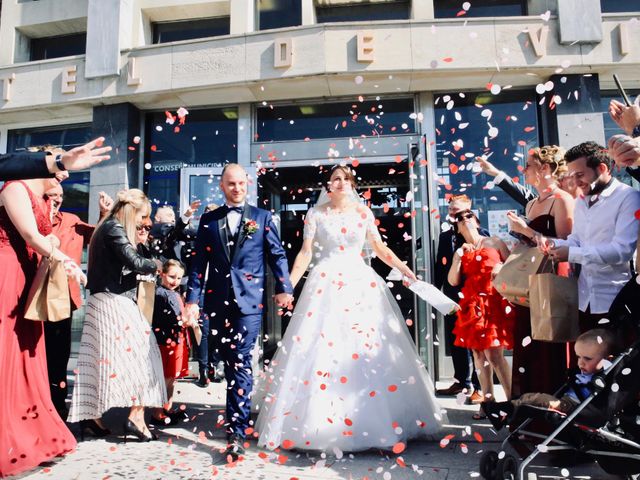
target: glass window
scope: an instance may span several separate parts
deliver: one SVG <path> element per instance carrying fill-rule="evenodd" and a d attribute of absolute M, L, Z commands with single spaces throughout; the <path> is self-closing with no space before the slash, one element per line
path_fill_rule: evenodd
<path fill-rule="evenodd" d="M 377 99 L 367 99 L 345 102 L 258 107 L 257 112 L 257 141 L 280 141 L 344 137 L 374 136 L 415 133 L 415 121 L 411 118 L 414 107 L 413 98 Z"/>
<path fill-rule="evenodd" d="M 198 20 L 190 20 L 171 22 L 165 22 L 153 23 L 153 43 L 155 44 L 194 39 L 228 35 L 230 31 L 230 17 L 218 17 Z"/>
<path fill-rule="evenodd" d="M 83 221 L 88 222 L 89 201 L 90 183 L 90 171 L 82 171 L 80 172 L 70 172 L 69 178 L 62 183 L 64 194 L 62 206 L 60 210 L 64 212 L 69 212 L 75 214 Z"/>
<path fill-rule="evenodd" d="M 609 92 L 601 92 L 601 110 L 603 114 L 604 128 L 604 134 L 605 142 L 613 135 L 624 133 L 616 123 L 611 118 L 608 113 L 609 102 L 614 99 L 624 103 L 624 101 L 616 90 Z M 614 165 L 613 168 L 613 174 L 619 180 L 632 186 L 632 178 L 626 171 L 626 169 L 621 169 Z M 633 102 L 636 96 L 640 95 L 640 90 L 627 90 L 627 94 L 630 100 Z"/>
<path fill-rule="evenodd" d="M 52 37 L 35 38 L 30 39 L 30 60 L 33 61 L 85 54 L 86 52 L 86 32 Z"/>
<path fill-rule="evenodd" d="M 10 130 L 8 133 L 8 143 L 7 150 L 8 152 L 23 150 L 30 147 L 49 145 L 58 146 L 66 150 L 86 143 L 92 139 L 92 128 L 90 124 L 88 125 L 82 125 L 59 127 Z"/>
<path fill-rule="evenodd" d="M 601 4 L 601 11 L 604 13 L 631 12 L 640 12 L 640 0 L 600 0 Z"/>
<path fill-rule="evenodd" d="M 154 204 L 168 204 L 175 207 L 179 204 L 180 182 L 180 171 L 183 166 L 200 167 L 221 166 L 226 163 L 237 162 L 237 122 L 238 114 L 236 108 L 224 108 L 222 109 L 192 110 L 186 117 L 185 124 L 179 126 L 177 119 L 173 125 L 167 123 L 167 115 L 163 112 L 151 113 L 146 116 L 146 154 L 144 176 L 145 191 Z"/>
<path fill-rule="evenodd" d="M 435 18 L 442 18 L 471 17 L 493 17 L 516 16 L 522 16 L 527 15 L 526 0 L 478 0 L 470 2 L 470 6 L 467 11 L 462 8 L 463 0 L 434 0 Z"/>
<path fill-rule="evenodd" d="M 265 30 L 301 25 L 302 21 L 301 4 L 301 0 L 258 0 L 259 18 L 259 30 Z"/>
<path fill-rule="evenodd" d="M 529 149 L 539 145 L 539 140 L 535 91 L 507 91 L 494 96 L 490 93 L 460 93 L 440 94 L 435 99 L 437 174 L 440 217 L 445 220 L 447 213 L 447 201 L 450 195 L 464 193 L 470 197 L 483 227 L 488 228 L 493 235 L 508 238 L 506 216 L 508 210 L 520 209 L 518 205 L 498 187 L 493 186 L 492 177 L 473 171 L 474 158 L 481 154 L 490 155 L 490 161 L 509 176 L 523 182 L 522 172 Z"/>
<path fill-rule="evenodd" d="M 317 23 L 340 22 L 363 21 L 390 20 L 405 20 L 410 18 L 410 9 L 408 1 L 397 1 L 395 2 L 373 3 L 361 5 L 357 4 L 352 4 L 343 6 L 327 7 L 316 6 L 316 11 Z"/>

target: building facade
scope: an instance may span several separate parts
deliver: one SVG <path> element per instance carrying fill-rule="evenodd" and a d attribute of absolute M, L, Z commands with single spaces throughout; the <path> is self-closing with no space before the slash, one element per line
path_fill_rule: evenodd
<path fill-rule="evenodd" d="M 143 188 L 156 205 L 169 204 L 182 211 L 193 197 L 213 204 L 221 201 L 217 178 L 224 163 L 237 161 L 252 172 L 251 201 L 280 213 L 282 238 L 293 259 L 300 244 L 304 213 L 316 198 L 324 165 L 345 162 L 356 167 L 362 192 L 371 205 L 390 246 L 429 280 L 438 235 L 450 193 L 468 193 L 483 224 L 496 234 L 506 235 L 505 212 L 518 207 L 473 168 L 473 157 L 486 153 L 498 167 L 520 180 L 529 147 L 553 142 L 568 147 L 585 140 L 604 141 L 616 129 L 604 113 L 610 98 L 618 97 L 611 74 L 617 73 L 630 94 L 640 91 L 640 0 L 243 0 L 3 0 L 0 4 L 0 152 L 48 143 L 70 147 L 102 134 L 115 149 L 111 160 L 87 172 L 74 173 L 66 190 L 66 207 L 91 220 L 97 219 L 97 191 L 114 192 L 126 186 Z M 447 355 L 438 336 L 437 316 L 397 285 L 393 289 L 421 353 L 433 375 L 447 373 Z M 273 351 L 288 320 L 271 313 L 265 325 L 265 351 Z"/>

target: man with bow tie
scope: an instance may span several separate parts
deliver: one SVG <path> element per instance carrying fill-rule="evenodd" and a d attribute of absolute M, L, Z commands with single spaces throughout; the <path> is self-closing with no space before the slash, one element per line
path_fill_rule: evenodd
<path fill-rule="evenodd" d="M 187 293 L 187 315 L 196 319 L 199 313 L 198 302 L 201 290 L 205 289 L 203 310 L 211 319 L 210 328 L 218 331 L 227 384 L 226 425 L 228 445 L 226 453 L 234 461 L 244 452 L 243 444 L 249 424 L 251 408 L 250 399 L 253 383 L 251 354 L 259 333 L 265 304 L 265 258 L 275 276 L 276 304 L 280 307 L 291 307 L 293 289 L 290 282 L 286 255 L 270 212 L 246 204 L 247 186 L 247 173 L 239 164 L 227 164 L 223 170 L 220 185 L 226 200 L 226 205 L 204 214 L 201 218 L 195 243 L 196 252 L 189 278 Z M 208 266 L 207 285 L 203 284 Z"/>

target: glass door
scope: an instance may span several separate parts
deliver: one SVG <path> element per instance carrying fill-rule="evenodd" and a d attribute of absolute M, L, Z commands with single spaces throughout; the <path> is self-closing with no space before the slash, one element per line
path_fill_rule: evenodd
<path fill-rule="evenodd" d="M 180 213 L 185 211 L 192 201 L 196 200 L 200 200 L 202 204 L 200 209 L 197 211 L 192 220 L 196 226 L 206 206 L 212 204 L 219 206 L 224 204 L 224 196 L 219 185 L 222 172 L 222 167 L 195 167 L 193 168 L 182 168 L 180 174 Z"/>

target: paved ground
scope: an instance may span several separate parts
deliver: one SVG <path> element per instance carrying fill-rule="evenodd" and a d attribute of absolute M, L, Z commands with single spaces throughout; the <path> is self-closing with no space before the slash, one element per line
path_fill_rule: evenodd
<path fill-rule="evenodd" d="M 478 469 L 480 455 L 487 449 L 499 450 L 503 435 L 498 436 L 486 422 L 472 420 L 471 415 L 476 407 L 457 404 L 455 399 L 442 399 L 442 405 L 448 409 L 449 422 L 439 439 L 429 442 L 413 442 L 400 455 L 375 451 L 363 453 L 325 456 L 311 455 L 294 451 L 269 452 L 258 449 L 253 442 L 244 460 L 228 466 L 220 452 L 225 446 L 224 431 L 217 425 L 223 418 L 223 384 L 212 384 L 206 389 L 197 388 L 193 383 L 184 381 L 177 385 L 177 405 L 183 405 L 189 415 L 189 421 L 174 427 L 161 429 L 159 441 L 143 444 L 131 441 L 124 445 L 119 435 L 126 414 L 124 410 L 110 412 L 105 421 L 115 434 L 105 439 L 88 438 L 79 444 L 76 452 L 49 465 L 43 466 L 22 476 L 24 480 L 53 479 L 57 480 L 88 479 L 256 479 L 273 480 L 342 479 L 346 480 L 441 479 L 454 480 L 480 477 Z M 576 468 L 563 472 L 567 478 L 611 478 L 600 475 L 581 474 Z"/>

